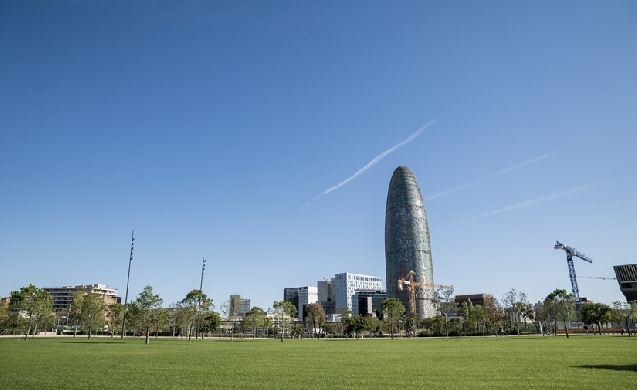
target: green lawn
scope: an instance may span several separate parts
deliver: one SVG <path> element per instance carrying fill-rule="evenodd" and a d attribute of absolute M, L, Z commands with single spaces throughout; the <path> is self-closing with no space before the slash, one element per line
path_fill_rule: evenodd
<path fill-rule="evenodd" d="M 325 340 L 249 340 L 208 339 L 204 340 L 154 339 L 147 345 L 140 339 L 77 338 L 59 336 L 50 338 L 23 339 L 6 337 L 0 338 L 0 389 L 63 388 L 99 388 L 109 389 L 132 388 L 357 388 L 512 388 L 516 387 L 603 388 L 637 388 L 637 337 L 602 336 L 548 337 L 507 337 L 434 339 L 430 338 L 403 339 Z"/>

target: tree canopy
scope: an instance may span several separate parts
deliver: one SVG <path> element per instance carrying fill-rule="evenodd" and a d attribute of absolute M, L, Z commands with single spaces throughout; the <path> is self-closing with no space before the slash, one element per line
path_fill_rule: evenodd
<path fill-rule="evenodd" d="M 48 292 L 31 284 L 27 287 L 23 287 L 18 291 L 11 292 L 10 309 L 14 317 L 15 323 L 21 326 L 26 325 L 27 330 L 25 336 L 25 341 L 30 333 L 33 329 L 33 337 L 37 331 L 38 325 L 44 325 L 53 320 L 54 313 L 53 310 L 53 299 L 49 292 Z"/>
<path fill-rule="evenodd" d="M 289 327 L 291 321 L 297 313 L 297 309 L 291 302 L 283 300 L 284 301 L 274 301 L 273 306 L 274 312 L 276 313 L 276 317 L 279 322 L 279 326 L 281 327 L 281 340 L 283 343 L 284 337 L 284 330 Z"/>
<path fill-rule="evenodd" d="M 397 298 L 389 298 L 384 300 L 381 304 L 381 308 L 385 321 L 389 324 L 390 330 L 390 336 L 393 340 L 394 333 L 394 329 L 396 322 L 406 310 L 404 306 L 401 301 Z"/>
<path fill-rule="evenodd" d="M 549 314 L 554 318 L 556 328 L 557 330 L 557 321 L 559 320 L 563 322 L 567 338 L 569 338 L 568 328 L 568 324 L 575 316 L 575 298 L 573 294 L 569 293 L 562 289 L 556 289 L 545 298 L 544 304 Z"/>

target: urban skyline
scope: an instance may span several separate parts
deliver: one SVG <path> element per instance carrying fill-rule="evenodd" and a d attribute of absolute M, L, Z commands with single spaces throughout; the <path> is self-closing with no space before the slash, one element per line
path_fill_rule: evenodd
<path fill-rule="evenodd" d="M 637 263 L 634 254 L 624 248 L 637 236 L 637 153 L 637 62 L 635 2 L 506 2 L 473 3 L 348 1 L 339 3 L 170 1 L 136 2 L 36 1 L 2 3 L 0 15 L 0 73 L 0 115 L 0 296 L 27 285 L 46 286 L 104 283 L 123 292 L 126 288 L 131 232 L 135 230 L 135 250 L 130 270 L 129 301 L 148 285 L 167 302 L 175 302 L 200 285 L 202 256 L 207 260 L 203 288 L 218 308 L 234 292 L 250 298 L 252 305 L 268 308 L 286 286 L 307 286 L 340 272 L 385 276 L 384 222 L 388 179 L 397 166 L 407 166 L 416 173 L 424 199 L 434 255 L 436 283 L 454 285 L 457 294 L 488 293 L 498 298 L 514 287 L 536 303 L 556 288 L 571 290 L 565 255 L 552 249 L 556 240 L 582 251 L 594 261 L 575 263 L 581 296 L 607 303 L 624 298 L 615 281 L 584 277 L 614 277 L 613 265 Z M 304 204 L 342 182 L 339 188 Z"/>

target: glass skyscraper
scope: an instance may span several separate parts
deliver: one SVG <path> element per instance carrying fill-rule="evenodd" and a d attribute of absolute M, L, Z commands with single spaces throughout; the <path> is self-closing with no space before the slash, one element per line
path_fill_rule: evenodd
<path fill-rule="evenodd" d="M 400 166 L 394 172 L 390 181 L 386 205 L 385 238 L 386 266 L 386 285 L 388 298 L 399 298 L 409 312 L 409 295 L 406 288 L 401 291 L 398 287 L 398 280 L 402 278 L 408 279 L 410 270 L 415 272 L 414 281 L 420 283 L 433 284 L 433 270 L 429 230 L 423 201 L 419 186 L 413 173 L 408 167 Z M 416 311 L 420 319 L 435 316 L 435 311 L 431 301 L 433 297 L 433 286 L 416 287 Z"/>

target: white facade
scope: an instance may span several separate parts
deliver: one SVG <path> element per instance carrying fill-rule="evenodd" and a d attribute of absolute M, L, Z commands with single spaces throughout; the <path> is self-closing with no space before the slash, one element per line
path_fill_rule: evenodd
<path fill-rule="evenodd" d="M 352 297 L 357 290 L 382 290 L 382 280 L 380 277 L 361 274 L 354 274 L 345 272 L 347 273 L 336 274 L 334 279 L 332 279 L 332 294 L 337 310 L 346 308 L 353 311 Z"/>
<path fill-rule="evenodd" d="M 318 300 L 318 288 L 313 286 L 308 286 L 299 288 L 298 303 L 298 316 L 299 320 L 304 320 L 303 306 L 312 303 L 316 303 Z"/>

